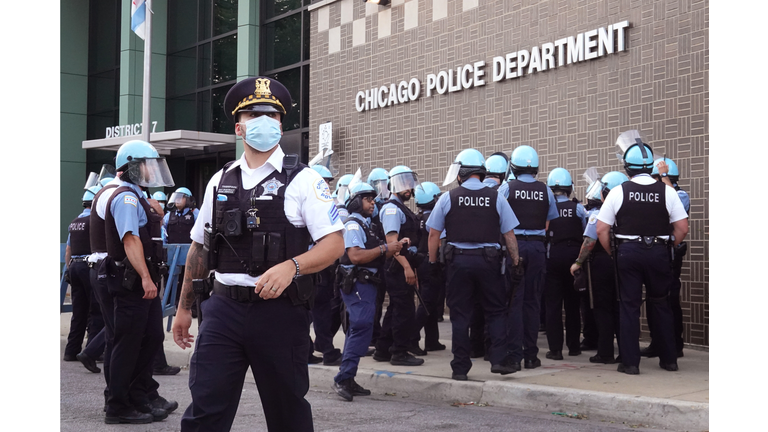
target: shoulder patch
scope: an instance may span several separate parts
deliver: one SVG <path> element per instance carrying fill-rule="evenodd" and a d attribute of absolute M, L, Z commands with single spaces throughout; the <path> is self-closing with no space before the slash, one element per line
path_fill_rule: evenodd
<path fill-rule="evenodd" d="M 337 209 L 335 205 L 331 205 L 329 210 L 328 213 L 329 219 L 331 224 L 335 224 L 339 219 L 339 214 Z"/>
<path fill-rule="evenodd" d="M 125 195 L 124 198 L 124 203 L 127 204 L 133 205 L 135 207 L 139 206 L 138 205 L 138 200 L 134 197 L 130 195 Z"/>
<path fill-rule="evenodd" d="M 388 207 L 384 212 L 385 215 L 396 215 L 397 213 L 397 208 L 395 207 Z"/>
<path fill-rule="evenodd" d="M 324 179 L 320 178 L 314 181 L 313 185 L 313 189 L 317 198 L 322 201 L 327 202 L 333 201 L 329 187 L 327 183 Z"/>
<path fill-rule="evenodd" d="M 346 229 L 349 230 L 359 230 L 360 228 L 358 224 L 354 222 L 353 222 L 346 224 Z"/>
<path fill-rule="evenodd" d="M 589 218 L 588 224 L 592 225 L 596 224 L 597 220 L 598 213 L 593 213 Z"/>

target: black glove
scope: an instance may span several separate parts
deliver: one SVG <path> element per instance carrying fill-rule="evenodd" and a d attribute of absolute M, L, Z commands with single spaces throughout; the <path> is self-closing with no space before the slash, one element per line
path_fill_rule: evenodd
<path fill-rule="evenodd" d="M 433 280 L 437 280 L 443 277 L 444 276 L 444 272 L 443 265 L 439 262 L 430 262 L 429 265 L 430 276 Z"/>
<path fill-rule="evenodd" d="M 580 268 L 574 272 L 574 288 L 577 293 L 582 293 L 587 291 L 588 287 L 588 280 L 586 272 L 583 268 Z"/>
<path fill-rule="evenodd" d="M 511 276 L 511 285 L 514 289 L 523 279 L 525 274 L 525 267 L 526 263 L 523 257 L 519 257 L 518 264 L 512 267 Z"/>
<path fill-rule="evenodd" d="M 64 273 L 64 281 L 71 284 L 70 274 L 68 268 Z"/>

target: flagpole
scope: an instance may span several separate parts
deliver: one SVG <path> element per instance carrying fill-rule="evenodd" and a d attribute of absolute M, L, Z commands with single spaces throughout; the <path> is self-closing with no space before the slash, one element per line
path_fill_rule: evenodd
<path fill-rule="evenodd" d="M 150 143 L 151 120 L 150 122 L 151 80 L 151 50 L 152 28 L 152 15 L 151 0 L 145 0 L 145 20 L 144 57 L 143 91 L 142 128 L 142 140 Z"/>

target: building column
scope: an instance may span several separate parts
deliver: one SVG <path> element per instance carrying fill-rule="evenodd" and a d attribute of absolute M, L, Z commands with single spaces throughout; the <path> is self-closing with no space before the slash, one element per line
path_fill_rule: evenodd
<path fill-rule="evenodd" d="M 259 72 L 260 15 L 261 7 L 261 0 L 254 1 L 240 0 L 238 3 L 238 14 L 237 81 L 252 76 L 257 76 Z M 240 157 L 243 152 L 243 140 L 238 136 L 236 144 L 236 157 Z"/>

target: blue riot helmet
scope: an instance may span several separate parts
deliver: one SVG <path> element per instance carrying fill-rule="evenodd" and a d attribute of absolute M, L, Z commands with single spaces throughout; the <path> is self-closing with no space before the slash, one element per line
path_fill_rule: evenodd
<path fill-rule="evenodd" d="M 400 193 L 413 190 L 417 186 L 419 185 L 418 175 L 408 167 L 403 165 L 400 165 L 393 168 L 389 171 L 389 190 L 394 193 Z"/>
<path fill-rule="evenodd" d="M 650 174 L 653 168 L 654 156 L 651 147 L 643 141 L 637 130 L 630 130 L 622 133 L 617 140 L 616 145 L 621 152 L 620 157 L 623 162 L 625 170 L 630 177 L 640 174 Z"/>
<path fill-rule="evenodd" d="M 189 189 L 185 187 L 180 187 L 174 192 L 170 195 L 168 202 L 168 208 L 175 208 L 179 210 L 186 208 L 194 208 L 196 203 L 195 202 L 194 197 Z"/>
<path fill-rule="evenodd" d="M 485 167 L 487 172 L 486 176 L 493 176 L 497 178 L 502 181 L 506 178 L 510 169 L 509 165 L 509 161 L 506 155 L 502 152 L 497 152 L 488 157 L 485 161 Z"/>
<path fill-rule="evenodd" d="M 152 198 L 158 201 L 168 202 L 167 201 L 167 197 L 165 193 L 161 191 L 156 191 L 152 196 Z"/>
<path fill-rule="evenodd" d="M 367 183 L 363 182 L 357 182 L 347 191 L 345 203 L 347 209 L 350 214 L 354 212 L 359 213 L 365 217 L 369 217 L 372 215 L 362 213 L 363 205 L 362 201 L 365 197 L 369 197 L 373 200 L 378 195 L 374 188 Z M 372 209 L 370 213 L 374 213 Z"/>
<path fill-rule="evenodd" d="M 547 184 L 553 192 L 562 192 L 569 195 L 573 192 L 573 185 L 572 178 L 568 170 L 560 167 L 557 167 L 550 172 L 547 178 Z"/>
<path fill-rule="evenodd" d="M 672 159 L 666 158 L 660 158 L 654 161 L 653 168 L 651 175 L 654 176 L 659 176 L 658 164 L 663 160 L 668 166 L 668 172 L 667 174 L 673 184 L 678 182 L 679 178 L 679 171 L 677 165 Z"/>
<path fill-rule="evenodd" d="M 105 178 L 100 181 L 100 185 L 103 187 L 105 186 L 114 179 L 114 177 L 112 178 Z"/>
<path fill-rule="evenodd" d="M 165 158 L 160 156 L 156 149 L 150 144 L 141 140 L 131 140 L 120 146 L 117 153 L 116 160 L 117 170 L 122 172 L 120 179 L 144 187 L 170 187 L 174 186 L 173 178 L 167 165 Z"/>
<path fill-rule="evenodd" d="M 324 180 L 329 184 L 333 181 L 333 176 L 330 171 L 325 167 L 321 165 L 313 165 L 311 168 L 315 171 L 319 173 Z"/>
<path fill-rule="evenodd" d="M 527 145 L 521 145 L 514 149 L 511 156 L 511 166 L 513 174 L 516 176 L 523 174 L 528 174 L 535 175 L 538 173 L 539 165 L 539 159 L 536 150 Z"/>
<path fill-rule="evenodd" d="M 354 174 L 346 174 L 339 178 L 336 184 L 335 194 L 336 204 L 344 204 L 344 200 L 346 199 L 347 191 L 350 184 L 354 178 Z"/>
<path fill-rule="evenodd" d="M 102 187 L 99 185 L 95 185 L 88 188 L 84 193 L 82 200 L 83 207 L 86 208 L 90 207 L 93 200 L 95 196 L 99 191 Z"/>
<path fill-rule="evenodd" d="M 367 178 L 367 183 L 373 187 L 378 193 L 377 198 L 384 200 L 389 199 L 390 192 L 388 188 L 389 174 L 384 168 L 376 168 L 372 169 Z"/>
<path fill-rule="evenodd" d="M 470 148 L 461 151 L 456 157 L 454 161 L 449 168 L 445 179 L 442 186 L 446 186 L 458 179 L 460 185 L 472 175 L 479 175 L 481 182 L 486 176 L 485 159 L 480 151 Z"/>
<path fill-rule="evenodd" d="M 423 182 L 415 188 L 415 199 L 417 207 L 421 207 L 430 209 L 433 208 L 438 199 L 441 194 L 440 188 L 435 184 L 431 182 Z"/>
<path fill-rule="evenodd" d="M 585 198 L 587 201 L 589 208 L 598 207 L 602 200 L 602 192 L 604 185 L 600 180 L 596 180 L 590 183 L 585 194 Z"/>
<path fill-rule="evenodd" d="M 623 173 L 616 171 L 611 171 L 603 176 L 601 180 L 603 184 L 605 189 L 609 191 L 615 187 L 629 180 L 629 178 Z"/>

